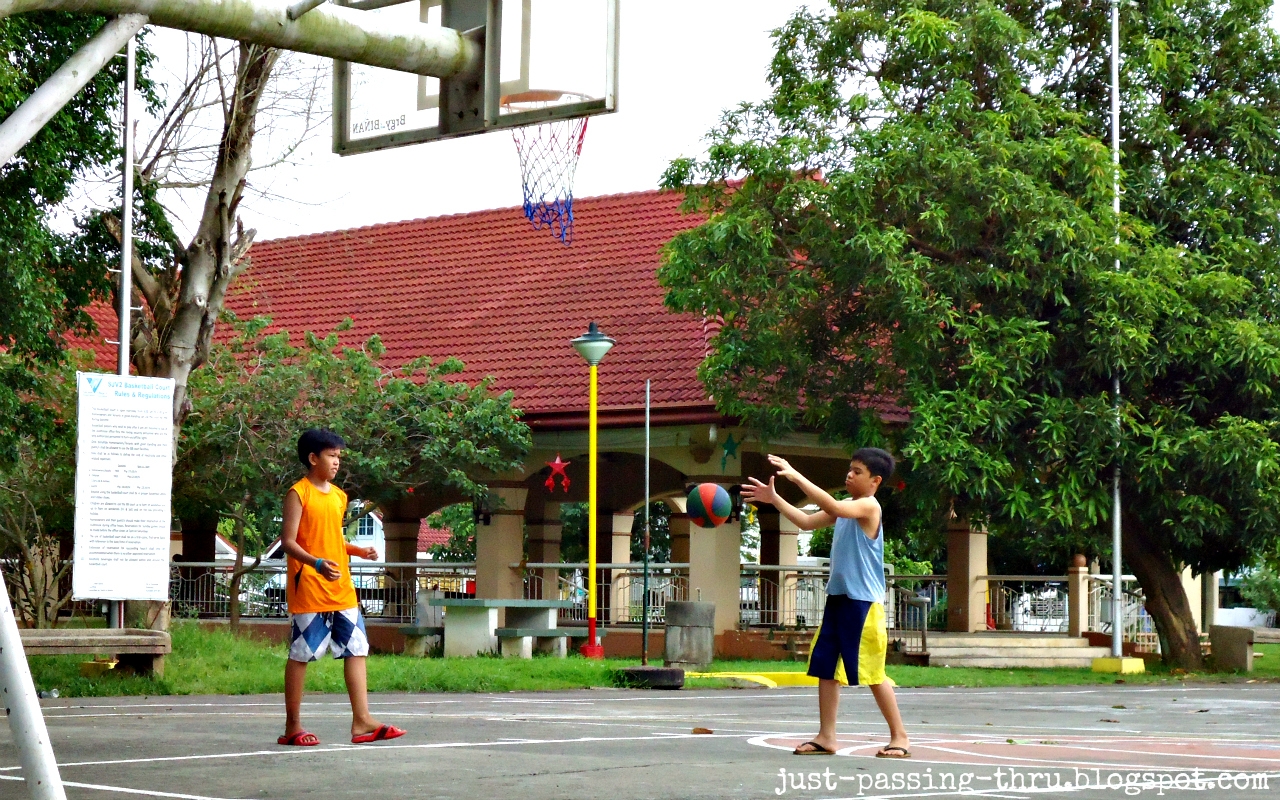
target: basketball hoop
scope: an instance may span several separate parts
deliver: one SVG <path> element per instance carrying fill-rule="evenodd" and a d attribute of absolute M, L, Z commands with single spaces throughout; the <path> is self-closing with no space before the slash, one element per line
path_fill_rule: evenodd
<path fill-rule="evenodd" d="M 572 117 L 512 129 L 519 157 L 522 175 L 524 213 L 537 231 L 546 227 L 565 245 L 571 244 L 573 227 L 572 190 L 574 175 L 583 144 L 587 122 L 587 117 Z M 536 111 L 590 99 L 585 95 L 570 92 L 534 90 L 502 97 L 500 102 L 503 110 L 509 113 Z"/>

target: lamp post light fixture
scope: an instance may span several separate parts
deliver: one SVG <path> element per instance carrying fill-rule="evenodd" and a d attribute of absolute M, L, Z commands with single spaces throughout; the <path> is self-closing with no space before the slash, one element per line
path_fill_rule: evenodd
<path fill-rule="evenodd" d="M 597 429 L 598 366 L 615 344 L 615 340 L 602 333 L 595 322 L 591 321 L 587 332 L 571 341 L 574 348 L 587 361 L 590 370 L 589 389 L 589 472 L 588 489 L 589 509 L 588 532 L 588 641 L 581 648 L 582 655 L 588 658 L 603 659 L 603 647 L 599 644 L 597 633 Z"/>

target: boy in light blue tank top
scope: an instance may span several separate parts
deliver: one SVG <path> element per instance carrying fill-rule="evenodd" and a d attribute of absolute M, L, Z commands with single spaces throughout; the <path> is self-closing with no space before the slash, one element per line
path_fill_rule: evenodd
<path fill-rule="evenodd" d="M 811 652 L 808 674 L 819 679 L 820 732 L 811 740 L 793 750 L 796 755 L 833 755 L 839 748 L 836 731 L 840 684 L 837 678 L 837 664 L 842 662 L 849 683 L 868 685 L 890 729 L 890 742 L 875 754 L 883 758 L 910 758 L 909 739 L 898 709 L 891 679 L 884 672 L 887 638 L 883 601 L 885 595 L 883 526 L 881 508 L 874 494 L 895 469 L 890 453 L 877 448 L 863 448 L 854 453 L 844 484 L 850 499 L 838 501 L 795 470 L 784 458 L 768 456 L 778 475 L 795 483 L 820 510 L 810 515 L 786 502 L 776 493 L 774 477 L 766 484 L 752 477 L 742 491 L 747 502 L 773 504 L 783 516 L 805 531 L 834 525 L 830 574 L 823 618 Z"/>

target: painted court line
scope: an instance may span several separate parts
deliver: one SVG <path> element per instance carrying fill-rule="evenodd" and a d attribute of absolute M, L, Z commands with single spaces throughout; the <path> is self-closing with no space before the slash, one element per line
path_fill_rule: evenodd
<path fill-rule="evenodd" d="M 172 798 L 176 800 L 231 800 L 227 798 L 220 798 L 198 795 L 147 790 L 116 786 L 111 786 L 67 781 L 63 781 L 63 786 L 119 793 L 165 798 Z M 22 777 L 0 775 L 0 780 L 19 781 L 24 781 Z"/>
<path fill-rule="evenodd" d="M 349 753 L 353 750 L 373 752 L 395 749 L 442 749 L 496 747 L 518 744 L 565 744 L 603 742 L 650 741 L 666 741 L 676 738 L 699 739 L 741 739 L 742 735 L 699 734 L 681 733 L 675 734 L 617 737 L 580 737 L 557 739 L 523 739 L 517 742 L 507 741 L 425 743 L 415 744 L 397 744 L 381 743 L 373 746 L 348 744 L 294 748 L 283 750 L 260 750 L 214 754 L 83 761 L 60 763 L 59 768 L 157 763 L 244 758 L 259 756 L 288 756 L 335 752 Z M 4 771 L 20 770 L 20 766 L 0 767 Z M 7 776 L 0 776 L 4 779 L 13 780 L 18 779 Z"/>

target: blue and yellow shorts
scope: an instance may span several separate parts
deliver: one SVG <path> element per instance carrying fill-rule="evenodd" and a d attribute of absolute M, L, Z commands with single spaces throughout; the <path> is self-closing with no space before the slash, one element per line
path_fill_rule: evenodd
<path fill-rule="evenodd" d="M 895 685 L 885 672 L 887 644 L 887 629 L 884 608 L 881 603 L 853 599 L 844 595 L 828 595 L 821 625 L 813 640 L 807 671 L 808 675 L 822 679 L 834 679 L 845 685 L 874 685 L 887 682 L 891 686 Z M 856 664 L 855 680 L 849 681 L 846 671 L 847 664 Z"/>

